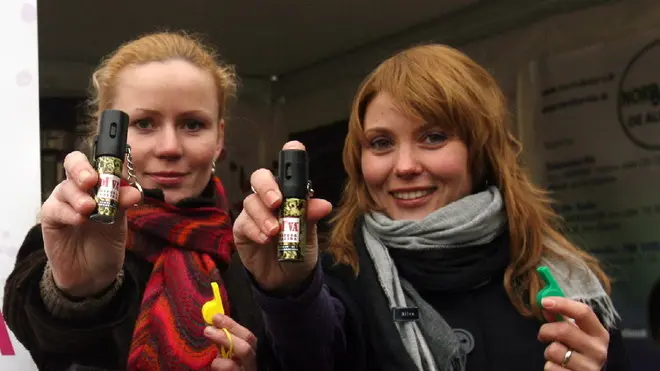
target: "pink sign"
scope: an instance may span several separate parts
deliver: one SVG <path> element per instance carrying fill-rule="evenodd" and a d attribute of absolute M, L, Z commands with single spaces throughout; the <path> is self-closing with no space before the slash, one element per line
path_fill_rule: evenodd
<path fill-rule="evenodd" d="M 12 345 L 8 330 L 3 317 L 2 313 L 0 311 L 0 356 L 11 356 L 15 355 L 14 347 Z"/>

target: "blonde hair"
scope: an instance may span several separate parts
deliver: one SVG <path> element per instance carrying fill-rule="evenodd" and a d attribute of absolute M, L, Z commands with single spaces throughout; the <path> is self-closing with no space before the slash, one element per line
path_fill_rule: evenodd
<path fill-rule="evenodd" d="M 609 293 L 610 281 L 596 259 L 574 245 L 560 232 L 561 220 L 551 207 L 552 202 L 547 193 L 532 183 L 529 174 L 520 163 L 521 145 L 509 129 L 509 114 L 504 96 L 493 77 L 484 69 L 464 54 L 448 46 L 431 44 L 412 47 L 393 56 L 381 63 L 362 83 L 354 99 L 343 154 L 343 162 L 348 178 L 340 204 L 331 221 L 329 248 L 336 262 L 351 265 L 355 273 L 359 273 L 357 257 L 353 239 L 354 228 L 361 214 L 378 209 L 368 192 L 362 177 L 361 164 L 364 113 L 367 106 L 378 93 L 386 93 L 403 113 L 430 123 L 436 123 L 465 142 L 469 153 L 469 162 L 475 185 L 488 183 L 498 185 L 503 195 L 508 219 L 511 258 L 504 277 L 504 286 L 513 305 L 524 316 L 541 315 L 534 297 L 542 285 L 535 271 L 545 251 L 560 257 L 570 253 L 578 257 L 594 272 Z M 556 243 L 544 245 L 547 237 Z"/>
<path fill-rule="evenodd" d="M 161 62 L 173 59 L 182 59 L 211 74 L 217 87 L 217 96 L 219 108 L 219 120 L 225 116 L 229 99 L 235 96 L 237 85 L 236 75 L 233 67 L 220 61 L 218 55 L 211 46 L 204 43 L 200 37 L 196 37 L 183 32 L 159 32 L 145 35 L 137 39 L 125 43 L 112 53 L 103 59 L 91 78 L 91 94 L 87 105 L 88 123 L 88 142 L 98 132 L 98 120 L 101 112 L 111 107 L 115 97 L 115 89 L 119 73 L 126 67 L 153 62 Z"/>

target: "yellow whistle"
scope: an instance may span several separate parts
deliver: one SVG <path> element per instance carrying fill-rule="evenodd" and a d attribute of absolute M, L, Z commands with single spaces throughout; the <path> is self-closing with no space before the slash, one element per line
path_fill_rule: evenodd
<path fill-rule="evenodd" d="M 212 282 L 211 285 L 213 293 L 214 299 L 205 303 L 202 308 L 202 314 L 205 321 L 208 325 L 213 325 L 212 319 L 216 314 L 220 314 L 224 315 L 225 313 L 223 305 L 218 284 L 216 282 Z"/>
<path fill-rule="evenodd" d="M 216 282 L 212 282 L 211 285 L 213 293 L 214 299 L 205 303 L 202 308 L 202 315 L 205 322 L 209 325 L 213 326 L 213 317 L 218 314 L 224 315 L 225 313 L 219 288 L 218 284 Z M 227 350 L 223 347 L 221 347 L 220 352 L 223 358 L 227 358 L 228 359 L 232 357 L 233 347 L 233 343 L 231 335 L 226 328 L 222 328 L 229 341 L 229 350 Z"/>

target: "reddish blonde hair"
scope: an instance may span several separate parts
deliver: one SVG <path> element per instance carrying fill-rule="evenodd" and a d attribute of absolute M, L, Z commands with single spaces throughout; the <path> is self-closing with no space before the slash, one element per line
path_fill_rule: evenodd
<path fill-rule="evenodd" d="M 92 76 L 90 99 L 87 106 L 89 118 L 88 124 L 90 137 L 96 134 L 98 130 L 98 119 L 101 112 L 111 107 L 113 103 L 118 74 L 126 67 L 153 62 L 162 62 L 173 59 L 182 59 L 211 74 L 214 78 L 216 85 L 220 119 L 225 116 L 229 99 L 235 96 L 237 83 L 234 68 L 220 61 L 217 54 L 211 46 L 204 43 L 200 38 L 181 32 L 159 32 L 145 35 L 137 39 L 122 44 L 119 48 L 102 60 L 99 66 Z"/>
<path fill-rule="evenodd" d="M 542 285 L 535 271 L 544 252 L 563 257 L 569 253 L 583 261 L 598 277 L 609 293 L 610 281 L 596 259 L 574 245 L 561 232 L 561 220 L 551 207 L 552 202 L 547 193 L 532 183 L 529 174 L 520 163 L 521 145 L 509 129 L 509 114 L 504 96 L 493 77 L 484 69 L 464 54 L 448 46 L 431 44 L 413 47 L 397 54 L 384 61 L 363 81 L 354 99 L 343 154 L 343 162 L 348 178 L 341 201 L 332 219 L 329 246 L 336 262 L 351 265 L 357 275 L 359 271 L 353 236 L 356 223 L 360 215 L 377 208 L 366 189 L 361 170 L 361 159 L 364 113 L 367 106 L 377 93 L 387 93 L 402 112 L 411 117 L 438 124 L 465 142 L 468 148 L 471 170 L 475 184 L 491 183 L 499 186 L 503 196 L 509 225 L 511 258 L 504 277 L 504 286 L 512 303 L 523 316 L 541 315 L 534 297 Z M 543 245 L 548 238 L 555 243 Z"/>

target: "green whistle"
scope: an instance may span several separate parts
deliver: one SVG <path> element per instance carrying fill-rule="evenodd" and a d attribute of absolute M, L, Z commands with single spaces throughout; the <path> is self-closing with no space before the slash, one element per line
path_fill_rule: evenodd
<path fill-rule="evenodd" d="M 543 281 L 545 285 L 542 289 L 538 292 L 536 297 L 538 306 L 542 309 L 542 300 L 547 297 L 566 297 L 563 291 L 547 266 L 538 266 L 537 271 Z M 560 322 L 564 318 L 560 315 L 555 315 Z"/>

